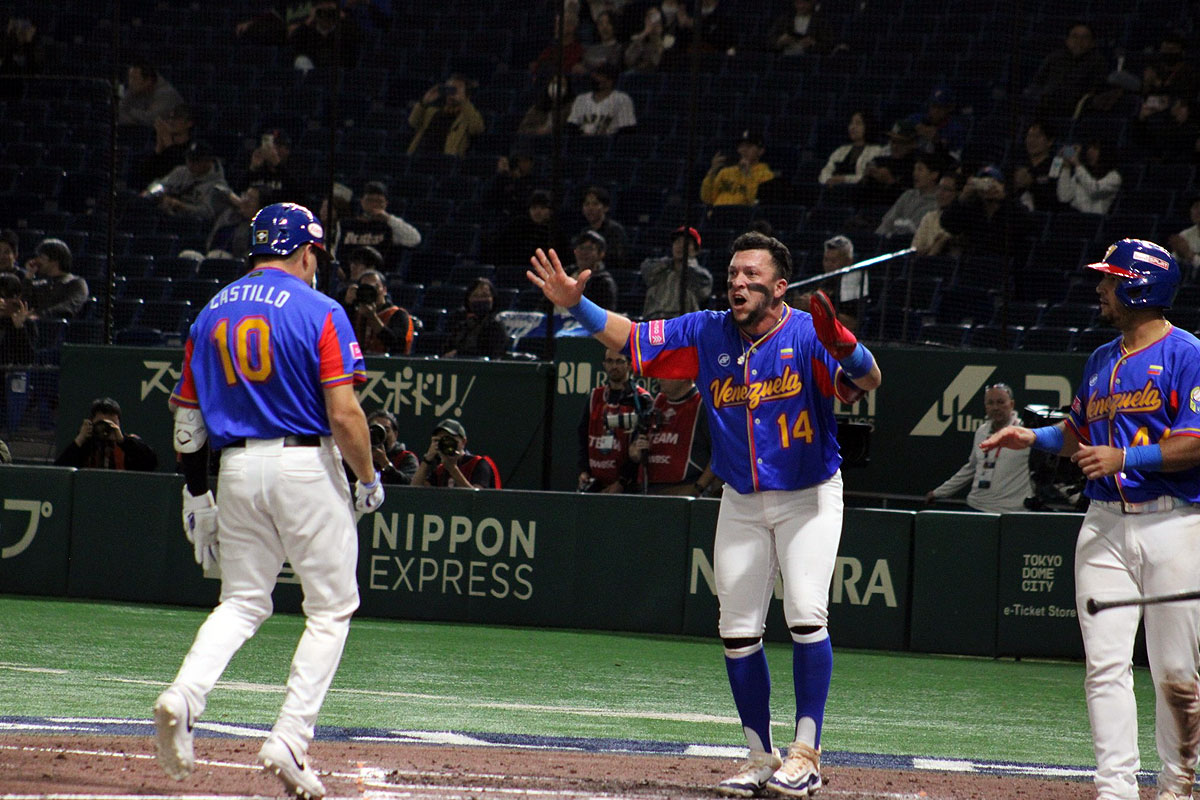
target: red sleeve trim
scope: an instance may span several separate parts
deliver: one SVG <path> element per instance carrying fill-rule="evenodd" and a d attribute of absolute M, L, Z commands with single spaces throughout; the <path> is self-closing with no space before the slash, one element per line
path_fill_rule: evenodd
<path fill-rule="evenodd" d="M 1073 420 L 1069 418 L 1065 419 L 1065 424 L 1073 433 L 1078 441 L 1088 445 L 1091 444 L 1090 436 L 1085 432 L 1087 430 L 1082 431 L 1078 428 Z"/>
<path fill-rule="evenodd" d="M 319 375 L 322 385 L 334 385 L 348 382 L 353 378 L 351 374 L 346 372 L 346 365 L 341 348 L 342 344 L 332 318 L 332 312 L 328 312 L 326 316 L 318 342 L 319 364 Z"/>

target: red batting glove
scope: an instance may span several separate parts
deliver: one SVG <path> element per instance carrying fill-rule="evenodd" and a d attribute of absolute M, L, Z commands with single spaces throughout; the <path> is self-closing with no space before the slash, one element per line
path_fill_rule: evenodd
<path fill-rule="evenodd" d="M 858 343 L 856 336 L 839 321 L 831 300 L 823 291 L 818 290 L 811 295 L 809 304 L 815 330 L 821 344 L 840 362 L 853 352 Z"/>

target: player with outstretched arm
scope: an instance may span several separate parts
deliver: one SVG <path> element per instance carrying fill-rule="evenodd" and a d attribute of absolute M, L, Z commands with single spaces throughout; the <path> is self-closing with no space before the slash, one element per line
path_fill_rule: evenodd
<path fill-rule="evenodd" d="M 721 500 L 714 550 L 714 572 L 720 608 L 719 627 L 731 689 L 750 749 L 749 761 L 715 788 L 725 795 L 750 796 L 765 788 L 790 796 L 807 797 L 821 787 L 819 739 L 832 670 L 832 650 L 827 628 L 828 595 L 842 526 L 842 483 L 833 404 L 834 396 L 850 401 L 881 384 L 881 374 L 871 354 L 838 321 L 828 297 L 816 292 L 809 312 L 793 309 L 782 301 L 793 269 L 789 250 L 777 240 L 754 231 L 736 238 L 728 270 L 728 312 L 698 311 L 672 319 L 638 323 L 599 307 L 582 296 L 590 272 L 567 276 L 555 251 L 536 251 L 527 276 L 555 304 L 567 308 L 586 330 L 611 349 L 629 353 L 635 373 L 663 378 L 698 378 L 713 440 L 712 471 L 728 485 Z M 796 711 L 795 736 L 784 761 L 772 743 L 769 702 L 770 680 L 762 640 L 776 576 L 782 570 L 785 615 L 793 640 Z"/>
<path fill-rule="evenodd" d="M 1095 780 L 1100 800 L 1137 800 L 1140 761 L 1132 668 L 1134 640 L 1142 610 L 1139 606 L 1116 607 L 1097 616 L 1085 611 L 1087 600 L 1176 593 L 1197 587 L 1200 577 L 1200 421 L 1200 340 L 1164 319 L 1180 284 L 1180 271 L 1170 252 L 1151 242 L 1127 238 L 1111 245 L 1102 261 L 1087 266 L 1104 274 L 1098 285 L 1100 318 L 1117 328 L 1121 336 L 1095 350 L 1085 365 L 1084 378 L 1065 422 L 1032 430 L 1012 425 L 981 441 L 982 449 L 1032 447 L 1072 457 L 1088 480 L 1084 493 L 1091 499 L 1075 548 L 1076 601 L 1086 657 L 1085 690 L 1097 767 Z M 1147 648 L 1156 698 L 1156 746 L 1163 765 L 1157 780 L 1159 800 L 1191 798 L 1200 741 L 1200 601 L 1145 606 L 1144 617 Z"/>
<path fill-rule="evenodd" d="M 192 728 L 205 709 L 207 697 L 235 653 L 272 613 L 272 591 L 284 560 L 289 561 L 303 588 L 306 625 L 292 662 L 282 709 L 258 756 L 264 768 L 278 776 L 290 795 L 312 800 L 326 793 L 307 760 L 317 715 L 341 658 L 352 614 L 358 608 L 356 511 L 375 511 L 383 501 L 383 489 L 373 463 L 366 419 L 354 393 L 354 385 L 365 381 L 365 364 L 343 306 L 312 288 L 318 266 L 329 268 L 323 229 L 308 209 L 290 202 L 263 207 L 253 219 L 249 273 L 217 293 L 196 317 L 185 347 L 183 374 L 169 401 L 175 411 L 175 445 L 182 455 L 187 484 L 183 491 L 184 524 L 199 563 L 221 568 L 220 602 L 201 627 L 175 679 L 154 704 L 158 761 L 168 776 L 181 781 L 194 769 Z M 207 487 L 208 446 L 221 450 L 218 504 Z M 354 500 L 343 467 L 343 457 L 358 479 Z"/>

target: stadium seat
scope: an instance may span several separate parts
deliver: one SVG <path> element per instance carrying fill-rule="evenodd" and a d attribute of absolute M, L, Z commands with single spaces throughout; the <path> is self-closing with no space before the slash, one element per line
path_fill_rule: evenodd
<path fill-rule="evenodd" d="M 148 347 L 158 347 L 165 346 L 167 342 L 163 332 L 153 328 L 138 326 L 131 326 L 116 330 L 114 334 L 113 343 L 117 345 Z"/>
<path fill-rule="evenodd" d="M 208 302 L 220 289 L 223 285 L 221 281 L 216 279 L 205 279 L 189 277 L 172 280 L 170 299 L 176 301 L 187 301 L 196 309 Z"/>
<path fill-rule="evenodd" d="M 170 295 L 172 290 L 172 279 L 163 277 L 129 277 L 125 283 L 124 296 L 129 297 L 139 297 L 150 303 L 166 300 Z"/>
<path fill-rule="evenodd" d="M 1035 326 L 1026 329 L 1021 341 L 1021 349 L 1030 351 L 1047 352 L 1069 352 L 1079 329 L 1071 327 L 1045 326 Z"/>
<path fill-rule="evenodd" d="M 1088 328 L 1096 315 L 1098 308 L 1095 304 L 1073 303 L 1060 303 L 1046 307 L 1038 324 L 1043 326 L 1066 327 L 1074 327 L 1082 330 Z"/>
<path fill-rule="evenodd" d="M 931 344 L 957 348 L 962 346 L 970 329 L 969 325 L 962 323 L 949 323 L 927 322 L 922 324 L 918 336 L 920 343 L 925 344 Z"/>
<path fill-rule="evenodd" d="M 169 300 L 171 301 L 148 302 L 143 309 L 138 320 L 140 325 L 157 329 L 166 334 L 178 334 L 186 332 L 186 326 L 191 322 L 192 307 L 190 302 L 186 300 Z"/>
<path fill-rule="evenodd" d="M 1019 326 L 1010 326 L 1006 328 L 999 326 L 985 325 L 972 328 L 967 343 L 972 348 L 1007 350 L 1017 349 L 1020 345 L 1024 329 Z"/>
<path fill-rule="evenodd" d="M 228 283 L 242 276 L 246 271 L 246 263 L 240 259 L 214 258 L 205 258 L 198 266 L 196 277 L 203 280 L 217 280 L 223 284 Z"/>

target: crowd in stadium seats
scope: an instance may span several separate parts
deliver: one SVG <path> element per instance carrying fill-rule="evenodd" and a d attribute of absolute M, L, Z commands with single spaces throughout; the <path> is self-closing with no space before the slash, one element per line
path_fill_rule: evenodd
<path fill-rule="evenodd" d="M 999 0 L 814 3 L 810 0 L 568 0 L 562 26 L 564 74 L 559 80 L 558 2 L 391 1 L 235 3 L 204 8 L 154 0 L 106 2 L 15 0 L 0 45 L 0 227 L 15 231 L 15 249 L 25 257 L 46 240 L 60 241 L 92 293 L 64 327 L 40 325 L 36 345 L 52 363 L 59 341 L 99 341 L 109 299 L 120 341 L 178 344 L 195 307 L 241 270 L 253 208 L 279 199 L 323 208 L 343 263 L 359 245 L 379 249 L 386 291 L 414 320 L 413 353 L 443 355 L 470 319 L 467 287 L 482 277 L 493 284 L 492 311 L 543 309 L 522 274 L 531 246 L 554 244 L 569 265 L 601 251 L 615 307 L 634 316 L 679 308 L 647 300 L 646 259 L 661 260 L 683 224 L 705 242 L 687 268 L 715 276 L 713 305 L 720 305 L 723 247 L 751 224 L 774 233 L 792 248 L 802 274 L 820 274 L 827 240 L 842 234 L 860 259 L 914 244 L 919 252 L 876 280 L 857 310 L 860 333 L 872 338 L 969 346 L 1086 349 L 1099 337 L 1077 267 L 1117 237 L 1140 236 L 1169 244 L 1192 271 L 1200 264 L 1198 153 L 1196 21 L 1190 4 L 1137 0 L 1117 7 L 1081 0 L 1021 11 Z M 1179 303 L 1178 324 L 1200 328 L 1193 307 Z M 557 102 L 564 135 L 550 135 Z M 123 78 L 115 109 L 110 78 Z M 111 247 L 116 275 L 105 272 Z"/>

